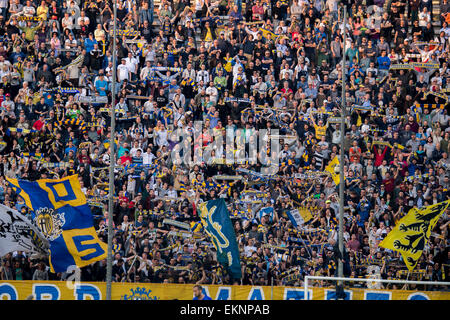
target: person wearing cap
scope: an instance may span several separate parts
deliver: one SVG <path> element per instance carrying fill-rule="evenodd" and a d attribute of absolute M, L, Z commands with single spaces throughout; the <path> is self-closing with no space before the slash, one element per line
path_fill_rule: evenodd
<path fill-rule="evenodd" d="M 5 96 L 5 101 L 4 99 L 1 103 L 1 107 L 7 109 L 5 108 L 9 107 L 9 110 L 14 112 L 15 110 L 15 105 L 14 101 L 11 100 L 11 95 L 10 93 L 6 93 Z"/>
<path fill-rule="evenodd" d="M 117 67 L 117 81 L 121 83 L 119 84 L 122 85 L 124 80 L 130 80 L 131 78 L 131 73 L 129 69 L 126 64 L 126 59 L 124 58 L 121 59 L 121 65 L 120 63 Z"/>

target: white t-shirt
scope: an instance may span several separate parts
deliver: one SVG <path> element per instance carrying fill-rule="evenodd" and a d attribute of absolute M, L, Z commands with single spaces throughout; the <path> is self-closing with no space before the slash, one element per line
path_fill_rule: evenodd
<path fill-rule="evenodd" d="M 82 16 L 78 17 L 77 22 L 77 26 L 80 26 L 80 21 L 83 20 L 84 20 L 84 24 L 87 25 L 89 25 L 90 21 L 88 17 L 84 16 L 86 17 L 80 17 Z"/>
<path fill-rule="evenodd" d="M 33 16 L 35 13 L 35 8 L 32 6 L 24 6 L 22 11 L 25 16 Z"/>
<path fill-rule="evenodd" d="M 68 16 L 70 17 L 64 17 L 61 22 L 63 26 L 64 25 L 66 26 L 64 27 L 70 30 L 72 30 L 74 26 L 74 22 L 72 17 Z"/>
<path fill-rule="evenodd" d="M 143 158 L 143 163 L 144 165 L 151 164 L 153 160 L 155 157 L 151 152 L 149 153 L 146 152 L 142 154 Z"/>
<path fill-rule="evenodd" d="M 126 65 L 128 69 L 131 73 L 136 73 L 137 69 L 138 68 L 136 68 L 139 62 L 138 61 L 136 58 L 132 57 L 131 58 L 127 57 L 126 59 L 125 57 L 126 63 Z"/>
<path fill-rule="evenodd" d="M 119 81 L 128 80 L 129 80 L 129 71 L 130 71 L 127 65 L 121 64 L 117 67 L 118 77 Z"/>

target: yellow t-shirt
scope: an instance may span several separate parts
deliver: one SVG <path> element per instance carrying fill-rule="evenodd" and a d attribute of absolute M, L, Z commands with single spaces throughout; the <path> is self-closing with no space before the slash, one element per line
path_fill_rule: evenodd
<path fill-rule="evenodd" d="M 205 41 L 211 41 L 213 40 L 212 37 L 211 29 L 209 28 L 208 27 L 207 32 L 205 38 L 204 42 Z"/>
<path fill-rule="evenodd" d="M 46 7 L 39 6 L 36 11 L 36 15 L 42 19 L 43 20 L 47 20 L 47 14 L 49 10 L 49 9 L 50 8 Z"/>
<path fill-rule="evenodd" d="M 322 126 L 316 125 L 314 126 L 315 130 L 316 138 L 318 140 L 320 140 L 322 136 L 325 136 L 327 127 L 326 125 Z"/>

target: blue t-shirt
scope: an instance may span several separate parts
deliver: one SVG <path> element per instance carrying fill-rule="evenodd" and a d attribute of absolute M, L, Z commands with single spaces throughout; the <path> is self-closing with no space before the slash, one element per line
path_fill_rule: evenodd
<path fill-rule="evenodd" d="M 385 56 L 385 57 L 380 56 L 377 58 L 378 68 L 380 70 L 388 70 L 390 66 L 390 61 L 389 57 Z"/>
<path fill-rule="evenodd" d="M 69 147 L 65 148 L 65 154 L 69 154 L 70 151 L 73 151 L 75 155 L 76 153 L 77 148 L 74 146 L 73 147 Z"/>
<path fill-rule="evenodd" d="M 105 80 L 101 81 L 103 80 L 98 79 L 95 84 L 96 89 L 99 93 L 100 96 L 106 96 L 106 90 L 108 90 L 108 82 Z M 99 89 L 101 88 L 106 88 L 104 89 Z"/>
<path fill-rule="evenodd" d="M 212 300 L 212 298 L 206 295 L 204 295 L 204 298 L 202 300 Z M 201 300 L 199 299 L 196 297 L 194 297 L 193 300 Z"/>

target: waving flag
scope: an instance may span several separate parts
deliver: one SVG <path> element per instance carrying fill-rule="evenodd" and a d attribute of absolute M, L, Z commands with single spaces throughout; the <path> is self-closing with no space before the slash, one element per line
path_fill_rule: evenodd
<path fill-rule="evenodd" d="M 48 242 L 40 231 L 33 225 L 29 219 L 15 210 L 0 204 L 0 258 L 10 252 L 21 251 L 32 253 L 38 253 L 45 254 L 49 246 Z"/>
<path fill-rule="evenodd" d="M 440 217 L 448 208 L 450 204 L 450 201 L 445 201 L 430 206 L 424 207 L 420 209 L 414 208 L 409 211 L 408 214 L 401 219 L 394 228 L 378 245 L 382 247 L 400 252 L 407 267 L 411 271 L 415 268 L 433 229 Z"/>
<path fill-rule="evenodd" d="M 335 156 L 329 163 L 324 170 L 330 173 L 333 180 L 337 187 L 339 185 L 340 181 L 340 175 L 335 172 L 335 167 L 340 165 L 339 161 L 338 156 Z"/>
<path fill-rule="evenodd" d="M 297 209 L 286 211 L 286 213 L 291 221 L 294 227 L 299 227 L 303 225 L 309 221 L 313 218 L 311 212 L 306 208 L 302 207 Z"/>
<path fill-rule="evenodd" d="M 231 274 L 234 279 L 240 279 L 242 275 L 241 273 L 240 258 L 236 237 L 227 207 L 223 199 L 215 199 L 200 204 L 199 207 L 201 221 L 207 234 L 211 237 L 213 243 L 217 251 L 217 260 L 220 264 L 229 269 Z"/>
<path fill-rule="evenodd" d="M 105 259 L 107 255 L 107 245 L 100 241 L 93 226 L 93 217 L 85 196 L 81 190 L 77 174 L 57 180 L 46 179 L 31 181 L 12 179 L 7 179 L 19 196 L 23 198 L 27 207 L 33 211 L 33 218 L 35 223 L 49 242 L 50 246 L 50 254 L 49 259 L 51 272 L 65 272 L 69 266 L 75 265 L 81 267 Z"/>
<path fill-rule="evenodd" d="M 263 216 L 268 215 L 269 217 L 270 222 L 272 222 L 274 214 L 274 208 L 272 207 L 264 207 L 257 213 L 256 218 L 260 221 Z"/>

